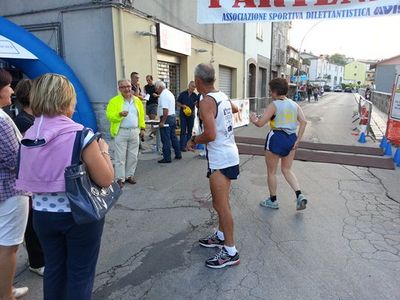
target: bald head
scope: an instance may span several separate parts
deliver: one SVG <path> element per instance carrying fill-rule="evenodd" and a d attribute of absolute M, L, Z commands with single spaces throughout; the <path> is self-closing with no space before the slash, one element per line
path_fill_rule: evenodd
<path fill-rule="evenodd" d="M 215 80 L 215 72 L 214 67 L 210 64 L 203 63 L 196 66 L 194 74 L 195 75 L 195 79 L 201 80 L 204 84 L 209 85 L 210 85 L 214 84 Z"/>

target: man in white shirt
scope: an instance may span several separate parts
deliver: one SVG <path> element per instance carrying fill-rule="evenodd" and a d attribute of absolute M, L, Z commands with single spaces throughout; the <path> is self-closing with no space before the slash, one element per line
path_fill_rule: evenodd
<path fill-rule="evenodd" d="M 179 143 L 176 134 L 175 103 L 175 98 L 173 94 L 167 89 L 163 81 L 156 81 L 155 84 L 156 91 L 159 95 L 158 110 L 158 114 L 160 117 L 160 131 L 161 139 L 163 146 L 162 150 L 163 154 L 163 159 L 159 160 L 158 163 L 171 163 L 171 144 L 174 149 L 175 153 L 175 159 L 181 159 L 182 157 Z"/>

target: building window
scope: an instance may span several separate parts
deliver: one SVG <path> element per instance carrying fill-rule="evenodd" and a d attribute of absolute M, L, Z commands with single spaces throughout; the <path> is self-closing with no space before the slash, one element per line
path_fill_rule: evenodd
<path fill-rule="evenodd" d="M 263 28 L 261 23 L 257 23 L 256 26 L 256 38 L 262 41 L 263 41 Z"/>

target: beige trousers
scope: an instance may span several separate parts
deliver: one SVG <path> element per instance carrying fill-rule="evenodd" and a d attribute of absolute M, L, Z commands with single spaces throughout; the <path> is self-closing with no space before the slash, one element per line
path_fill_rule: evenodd
<path fill-rule="evenodd" d="M 140 128 L 130 129 L 120 128 L 114 140 L 115 144 L 115 175 L 116 179 L 122 179 L 122 181 L 131 176 L 134 176 L 137 165 L 140 139 L 139 137 L 140 133 Z"/>

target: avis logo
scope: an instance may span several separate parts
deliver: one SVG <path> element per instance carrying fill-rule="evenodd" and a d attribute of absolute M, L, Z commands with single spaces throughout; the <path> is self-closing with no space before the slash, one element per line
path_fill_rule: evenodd
<path fill-rule="evenodd" d="M 386 15 L 399 13 L 400 15 L 400 5 L 391 5 L 387 6 L 377 7 L 374 11 L 374 15 Z"/>

